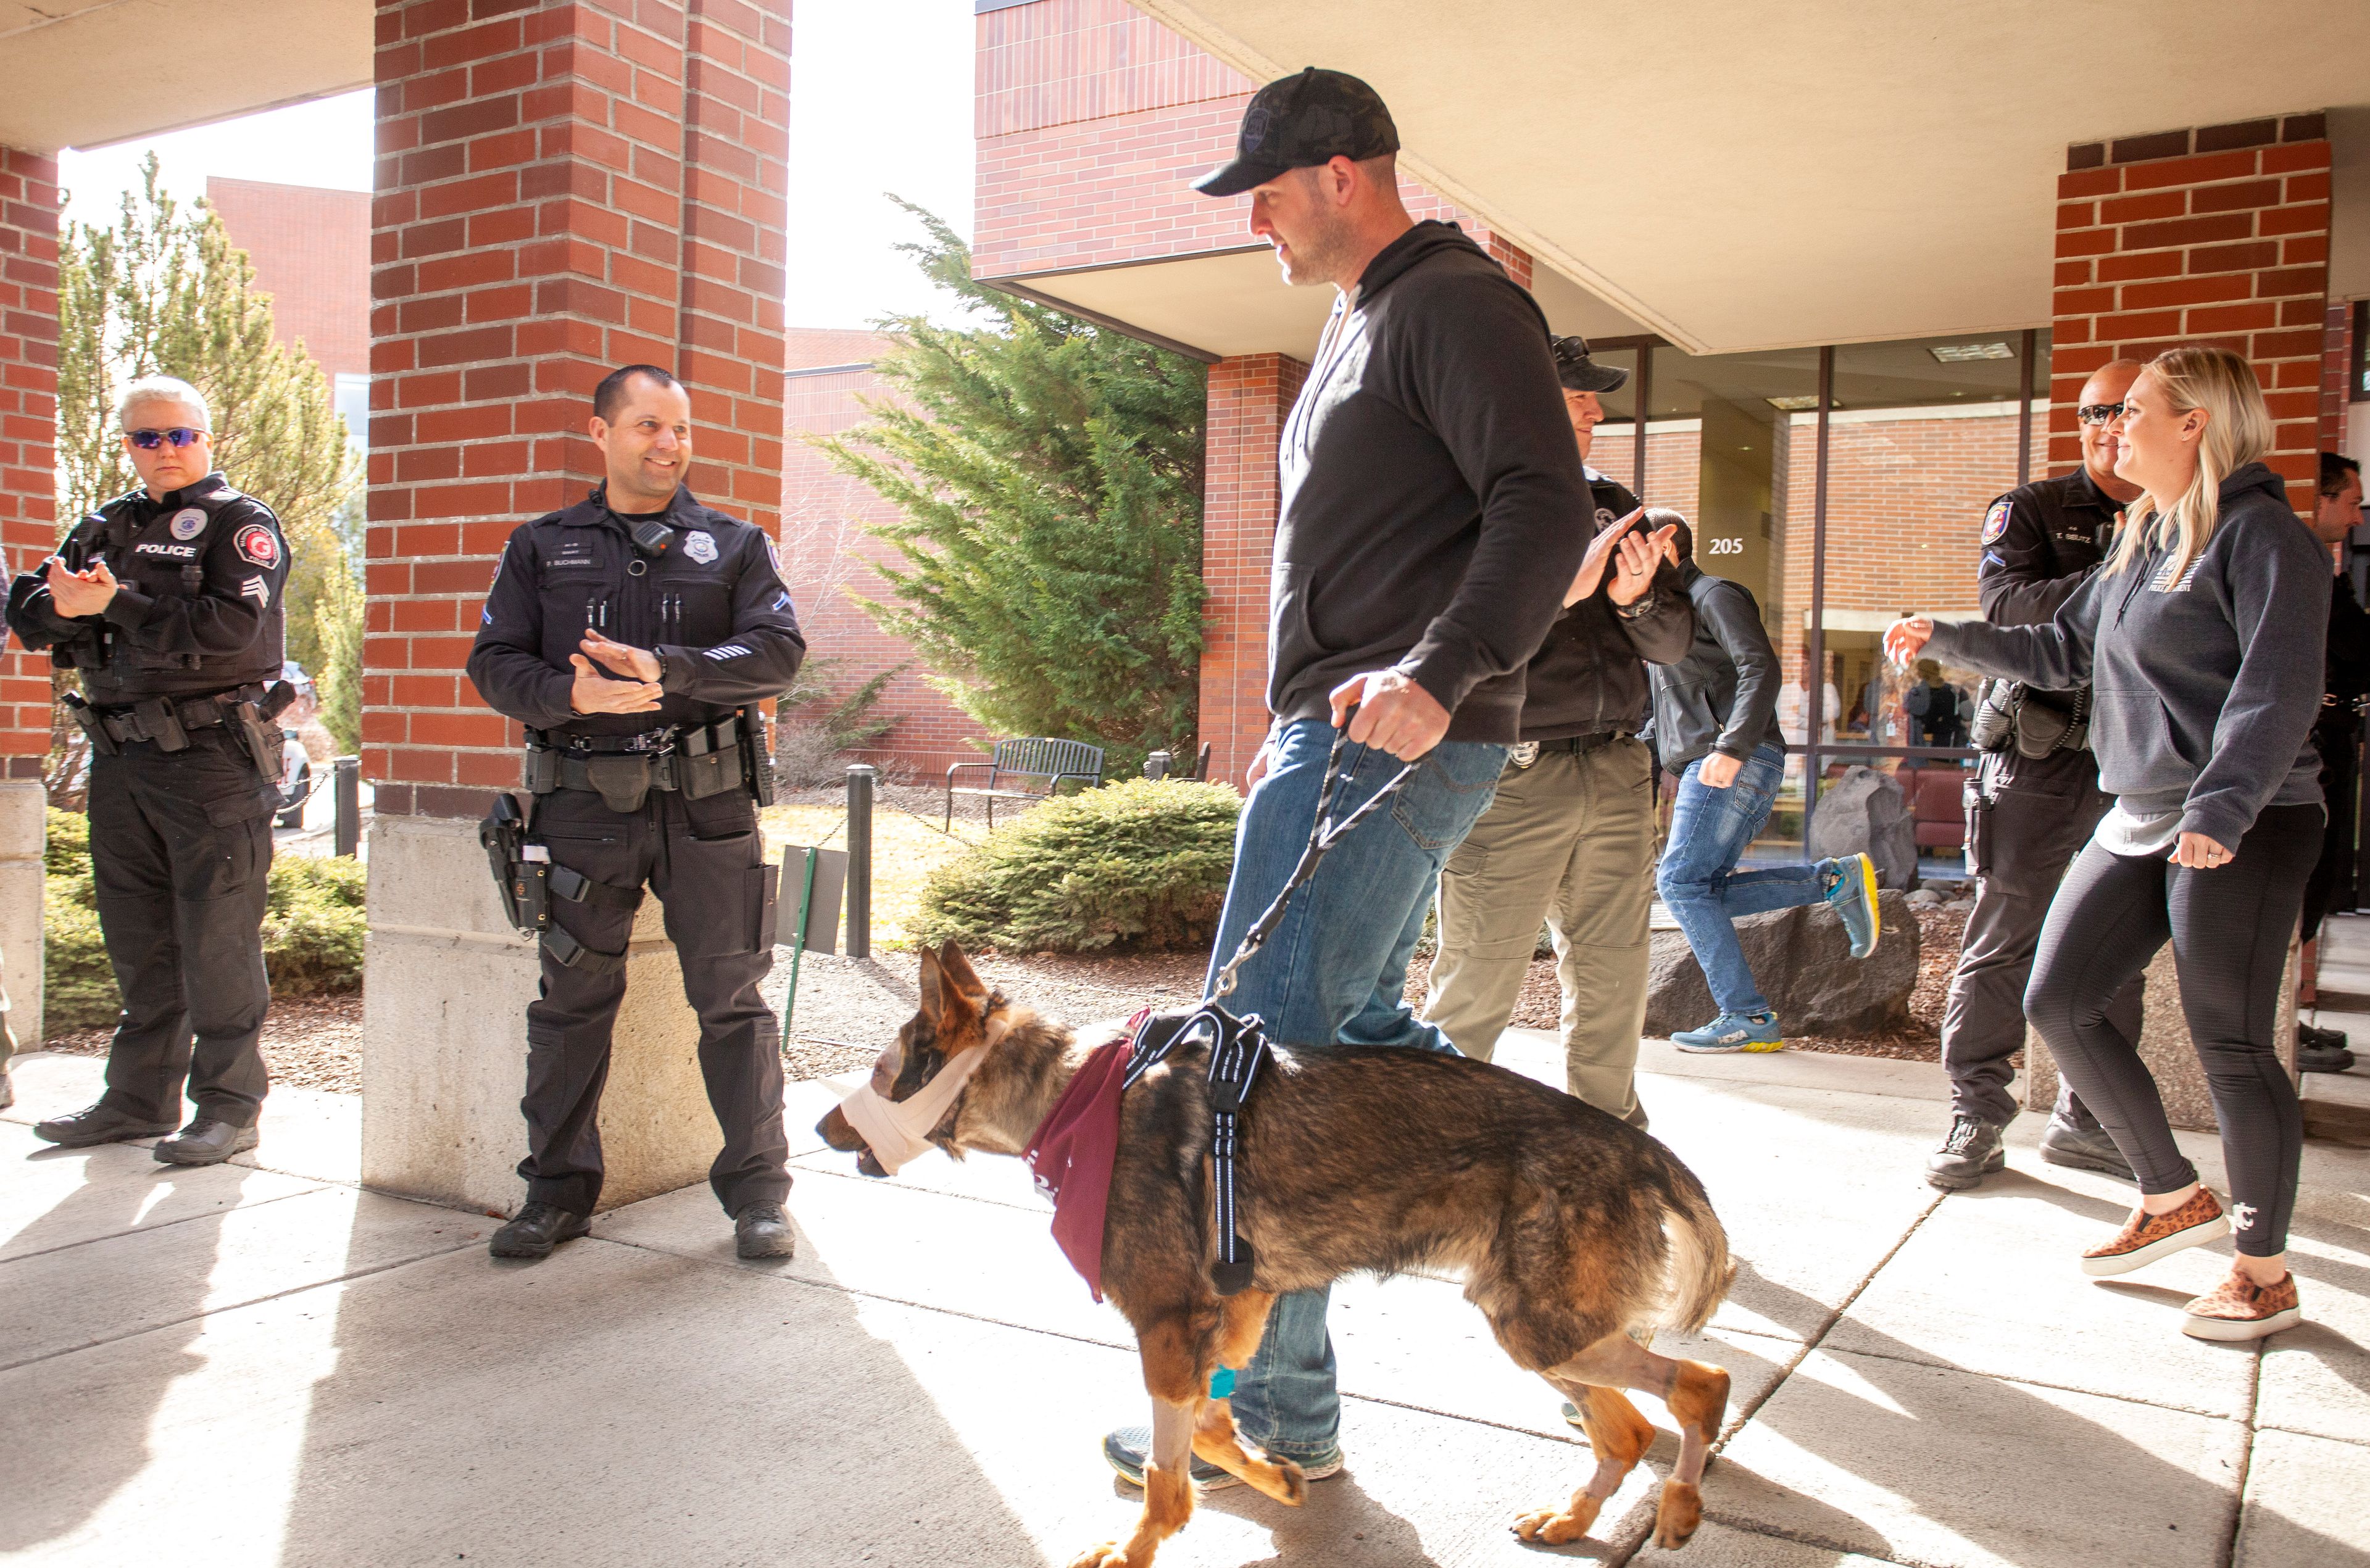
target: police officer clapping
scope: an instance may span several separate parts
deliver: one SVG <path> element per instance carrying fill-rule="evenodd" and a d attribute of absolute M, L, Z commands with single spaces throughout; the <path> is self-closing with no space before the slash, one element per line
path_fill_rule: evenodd
<path fill-rule="evenodd" d="M 725 1141 L 709 1175 L 744 1257 L 787 1256 L 792 1249 L 778 1026 L 758 989 L 772 962 L 776 868 L 765 863 L 754 807 L 770 795 L 770 763 L 756 704 L 788 690 L 806 651 L 769 540 L 759 529 L 697 503 L 683 482 L 693 452 L 689 398 L 672 374 L 637 364 L 612 372 L 596 390 L 590 432 L 604 454 L 606 480 L 581 501 L 516 529 L 498 568 L 466 671 L 488 704 L 526 726 L 525 785 L 535 801 L 529 818 L 503 795 L 482 832 L 514 921 L 541 938 L 542 993 L 526 1010 L 527 1201 L 489 1243 L 496 1257 L 540 1257 L 586 1230 L 604 1180 L 598 1115 L 632 928 L 645 883 L 661 898 L 689 1001 L 700 1018 L 699 1063 Z"/>
<path fill-rule="evenodd" d="M 85 1111 L 37 1124 L 36 1136 L 72 1148 L 175 1132 L 185 1082 L 196 1113 L 186 1127 L 154 1149 L 160 1162 L 211 1165 L 255 1145 L 268 1075 L 257 1045 L 270 999 L 260 939 L 282 762 L 282 736 L 271 721 L 293 695 L 280 677 L 287 551 L 273 512 L 213 472 L 210 414 L 200 392 L 179 380 L 156 376 L 132 383 L 118 407 L 124 449 L 143 486 L 83 520 L 41 568 L 13 579 L 6 620 L 22 643 L 78 671 L 84 694 L 64 699 L 92 749 L 87 796 L 98 915 L 122 1001 L 101 1100 Z"/>

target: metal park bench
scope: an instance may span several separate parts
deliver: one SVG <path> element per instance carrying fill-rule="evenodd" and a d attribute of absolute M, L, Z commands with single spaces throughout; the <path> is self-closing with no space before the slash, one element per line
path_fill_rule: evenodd
<path fill-rule="evenodd" d="M 958 794 L 986 797 L 988 827 L 993 830 L 994 801 L 998 798 L 1030 800 L 1047 799 L 1059 792 L 1064 780 L 1080 780 L 1087 788 L 1101 784 L 1104 750 L 1080 741 L 1028 737 L 997 742 L 990 761 L 955 763 L 949 768 L 947 777 L 946 828 L 950 832 L 953 798 Z M 984 785 L 958 785 L 956 776 L 968 771 L 985 771 L 989 776 Z"/>

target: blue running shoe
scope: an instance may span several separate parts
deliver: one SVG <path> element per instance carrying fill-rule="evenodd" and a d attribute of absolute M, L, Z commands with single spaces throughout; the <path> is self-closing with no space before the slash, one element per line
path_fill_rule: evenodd
<path fill-rule="evenodd" d="M 1853 958 L 1865 958 L 1872 953 L 1879 938 L 1881 924 L 1877 898 L 1878 888 L 1873 863 L 1866 853 L 1858 853 L 1831 862 L 1835 881 L 1825 893 L 1826 901 L 1836 910 L 1847 929 Z"/>
<path fill-rule="evenodd" d="M 1772 1052 L 1783 1049 L 1786 1043 L 1772 1013 L 1746 1016 L 1723 1013 L 1709 1024 L 1698 1029 L 1675 1033 L 1671 1038 L 1680 1050 L 1694 1053 Z"/>

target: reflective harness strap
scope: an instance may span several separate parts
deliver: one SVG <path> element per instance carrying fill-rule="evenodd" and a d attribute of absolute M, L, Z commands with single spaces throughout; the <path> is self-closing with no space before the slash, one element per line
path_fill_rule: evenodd
<path fill-rule="evenodd" d="M 1293 894 L 1309 882 L 1330 848 L 1407 782 L 1421 762 L 1409 762 L 1369 800 L 1340 821 L 1329 827 L 1326 821 L 1341 784 L 1340 764 L 1348 727 L 1347 715 L 1332 742 L 1308 843 L 1287 885 L 1252 926 L 1217 977 L 1202 1006 L 1170 1028 L 1162 1018 L 1148 1019 L 1136 1034 L 1122 1093 L 1185 1039 L 1206 1038 L 1209 1044 L 1208 1096 L 1212 1113 L 1211 1157 L 1218 1257 L 1212 1274 L 1219 1295 L 1235 1296 L 1250 1286 L 1256 1265 L 1252 1244 L 1237 1232 L 1238 1199 L 1237 1173 L 1242 1112 L 1269 1050 L 1262 1019 L 1255 1014 L 1237 1018 L 1221 1004 L 1235 988 L 1237 972 L 1280 924 Z"/>

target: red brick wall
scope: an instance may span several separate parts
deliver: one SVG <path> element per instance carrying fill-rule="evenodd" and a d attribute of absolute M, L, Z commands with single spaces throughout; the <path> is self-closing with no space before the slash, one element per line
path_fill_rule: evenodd
<path fill-rule="evenodd" d="M 2339 301 L 2329 303 L 2324 319 L 2319 410 L 2319 441 L 2322 451 L 2343 452 L 2351 401 L 2352 302 Z"/>
<path fill-rule="evenodd" d="M 886 600 L 889 591 L 871 564 L 902 561 L 893 544 L 867 535 L 866 527 L 895 520 L 897 509 L 867 486 L 834 471 L 808 438 L 842 433 L 868 418 L 861 399 L 883 400 L 887 385 L 869 370 L 790 375 L 786 382 L 781 540 L 784 567 L 813 657 L 840 659 L 827 681 L 834 692 L 851 692 L 884 670 L 907 665 L 887 686 L 874 715 L 896 721 L 876 748 L 857 754 L 863 760 L 938 779 L 951 762 L 977 760 L 981 752 L 968 741 L 984 730 L 933 685 L 910 644 L 881 630 L 856 599 Z M 793 328 L 789 336 L 793 365 L 844 365 L 869 361 L 888 346 L 888 340 L 866 332 Z"/>
<path fill-rule="evenodd" d="M 255 269 L 258 290 L 271 296 L 276 333 L 282 342 L 301 341 L 326 376 L 367 373 L 369 369 L 371 195 L 362 192 L 209 177 L 206 200 Z"/>
<path fill-rule="evenodd" d="M 2215 343 L 2248 356 L 2263 385 L 2277 431 L 2269 464 L 2288 479 L 2292 503 L 2311 508 L 2318 441 L 2330 214 L 2330 148 L 2319 114 L 2240 126 L 2208 127 L 2073 149 L 2058 191 L 2050 463 L 2062 469 L 2079 460 L 2074 410 L 2083 378 L 2115 356 L 2146 359 L 2177 343 Z"/>
<path fill-rule="evenodd" d="M 377 0 L 378 159 L 372 235 L 373 404 L 363 762 L 382 812 L 474 815 L 487 789 L 515 783 L 517 727 L 488 712 L 460 673 L 495 559 L 516 523 L 577 498 L 600 472 L 585 425 L 592 388 L 609 367 L 639 360 L 672 366 L 691 393 L 697 437 L 691 485 L 703 500 L 772 529 L 779 498 L 788 9 L 727 0 L 556 0 L 538 6 Z"/>
<path fill-rule="evenodd" d="M 1214 200 L 1191 191 L 1190 180 L 1233 155 L 1237 127 L 1254 85 L 1122 0 L 1037 0 L 978 15 L 977 189 L 972 249 L 974 276 L 990 278 L 1237 248 L 1257 243 L 1248 230 L 1248 196 Z M 1478 242 L 1490 244 L 1487 229 L 1423 187 L 1403 179 L 1402 196 L 1414 217 L 1459 221 Z M 1529 258 L 1520 257 L 1517 278 L 1528 286 Z"/>
<path fill-rule="evenodd" d="M 1269 584 L 1280 496 L 1278 454 L 1282 427 L 1309 367 L 1288 356 L 1271 354 L 1225 359 L 1211 367 L 1207 377 L 1202 562 L 1208 631 L 1200 670 L 1198 739 L 1214 744 L 1210 777 L 1239 782 L 1270 724 L 1267 706 Z"/>
<path fill-rule="evenodd" d="M 54 444 L 58 353 L 57 311 L 59 201 L 57 164 L 52 157 L 0 145 L 0 565 L 9 573 L 29 569 L 57 544 Z M 51 705 L 47 659 L 12 647 L 0 660 L 0 772 L 12 778 L 37 778 L 51 739 Z"/>

